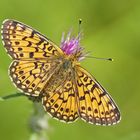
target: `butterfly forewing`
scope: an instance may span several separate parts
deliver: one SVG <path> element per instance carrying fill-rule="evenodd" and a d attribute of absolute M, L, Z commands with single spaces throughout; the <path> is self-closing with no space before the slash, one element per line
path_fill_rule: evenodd
<path fill-rule="evenodd" d="M 12 20 L 6 20 L 3 22 L 2 31 L 2 37 L 4 45 L 9 55 L 13 58 L 18 60 L 21 59 L 25 60 L 26 59 L 43 59 L 56 56 L 61 56 L 59 55 L 63 54 L 62 50 L 58 47 L 51 41 L 42 35 L 37 31 L 34 30 L 30 27 L 22 23 Z"/>
<path fill-rule="evenodd" d="M 100 125 L 112 125 L 117 123 L 120 119 L 120 113 L 115 103 L 110 96 L 106 91 L 86 70 L 79 66 L 77 66 L 76 70 L 77 76 L 76 80 L 77 79 L 78 97 L 79 101 L 78 104 L 78 108 L 80 116 L 83 119 L 87 122 Z"/>

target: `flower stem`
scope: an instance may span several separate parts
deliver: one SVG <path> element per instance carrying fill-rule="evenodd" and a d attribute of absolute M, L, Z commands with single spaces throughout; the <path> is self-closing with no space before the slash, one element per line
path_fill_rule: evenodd
<path fill-rule="evenodd" d="M 34 104 L 33 110 L 29 123 L 29 127 L 31 131 L 31 133 L 30 140 L 47 140 L 48 138 L 47 134 L 48 128 L 48 119 L 44 110 L 41 103 L 35 102 L 34 102 L 33 106 Z"/>

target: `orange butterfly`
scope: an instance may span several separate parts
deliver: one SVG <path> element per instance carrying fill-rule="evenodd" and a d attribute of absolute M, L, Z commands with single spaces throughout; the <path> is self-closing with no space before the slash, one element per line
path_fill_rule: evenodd
<path fill-rule="evenodd" d="M 72 122 L 79 117 L 87 122 L 94 124 L 101 125 L 112 125 L 118 123 L 120 119 L 120 114 L 119 110 L 117 106 L 113 100 L 104 88 L 96 81 L 94 77 L 89 74 L 85 69 L 80 66 L 80 60 L 84 58 L 84 54 L 83 49 L 80 45 L 80 36 L 74 38 L 70 38 L 70 33 L 67 37 L 66 40 L 62 39 L 60 48 L 54 43 L 39 32 L 24 24 L 14 20 L 4 20 L 1 33 L 4 46 L 7 52 L 13 60 L 10 66 L 9 71 L 10 76 L 12 80 L 16 87 L 22 91 L 27 95 L 40 98 L 45 109 L 52 116 L 60 120 L 67 122 Z"/>

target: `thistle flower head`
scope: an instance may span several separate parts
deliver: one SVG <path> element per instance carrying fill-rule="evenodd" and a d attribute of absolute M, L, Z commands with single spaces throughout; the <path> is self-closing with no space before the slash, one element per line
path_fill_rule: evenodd
<path fill-rule="evenodd" d="M 80 43 L 81 35 L 79 32 L 78 36 L 74 37 L 75 36 L 71 36 L 71 30 L 66 37 L 65 39 L 64 37 L 64 33 L 63 33 L 61 41 L 61 46 L 60 44 L 61 49 L 65 52 L 66 55 L 75 55 L 77 57 L 78 61 L 82 60 L 84 57 L 84 55 L 82 51 L 83 51 L 83 47 L 81 47 Z"/>

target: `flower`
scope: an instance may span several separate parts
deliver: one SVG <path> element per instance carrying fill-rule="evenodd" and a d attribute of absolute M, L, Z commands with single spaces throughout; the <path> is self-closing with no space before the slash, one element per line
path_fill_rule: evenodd
<path fill-rule="evenodd" d="M 64 39 L 64 35 L 65 37 L 64 33 L 63 33 L 61 41 L 61 46 L 60 44 L 61 49 L 65 52 L 66 55 L 74 55 L 78 60 L 79 61 L 85 58 L 83 52 L 83 47 L 81 47 L 80 43 L 81 35 L 79 32 L 78 36 L 74 37 L 73 35 L 71 38 L 71 30 L 66 37 L 66 39 Z"/>

